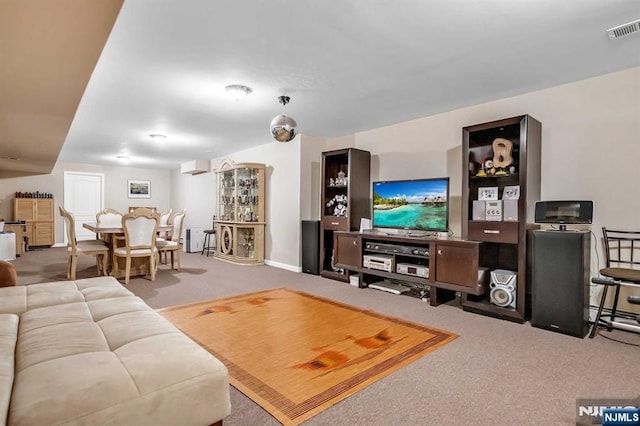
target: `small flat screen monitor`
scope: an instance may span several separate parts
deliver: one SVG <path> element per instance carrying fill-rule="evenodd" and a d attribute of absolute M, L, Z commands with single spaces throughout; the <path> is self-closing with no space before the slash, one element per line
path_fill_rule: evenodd
<path fill-rule="evenodd" d="M 384 181 L 373 182 L 372 189 L 372 224 L 375 229 L 390 228 L 421 231 L 448 232 L 449 206 L 449 177 L 408 180 Z"/>

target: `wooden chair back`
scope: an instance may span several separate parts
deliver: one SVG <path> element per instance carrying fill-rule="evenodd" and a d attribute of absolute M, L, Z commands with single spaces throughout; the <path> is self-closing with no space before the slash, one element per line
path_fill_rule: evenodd
<path fill-rule="evenodd" d="M 75 254 L 76 253 L 77 243 L 75 231 L 75 220 L 73 214 L 60 205 L 59 207 L 59 211 L 64 221 L 64 226 L 68 242 L 68 247 L 71 247 L 72 253 Z"/>
<path fill-rule="evenodd" d="M 107 208 L 96 214 L 96 220 L 97 226 L 108 227 L 120 227 L 122 222 L 122 218 L 123 214 L 114 209 Z"/>
<path fill-rule="evenodd" d="M 179 243 L 182 233 L 184 221 L 186 214 L 186 209 L 184 209 L 174 215 L 171 223 L 172 227 L 171 234 L 171 240 Z"/>
<path fill-rule="evenodd" d="M 159 225 L 159 215 L 150 209 L 146 208 L 138 208 L 122 217 L 122 225 L 125 236 L 125 243 L 128 251 L 140 249 L 154 249 L 156 240 L 157 229 Z"/>

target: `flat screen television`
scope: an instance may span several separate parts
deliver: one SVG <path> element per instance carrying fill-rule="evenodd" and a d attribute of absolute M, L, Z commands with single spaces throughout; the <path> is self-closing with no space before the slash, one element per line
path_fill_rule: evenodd
<path fill-rule="evenodd" d="M 372 226 L 380 231 L 384 228 L 401 229 L 412 231 L 437 232 L 448 232 L 449 206 L 449 177 L 423 179 L 387 181 L 378 181 L 372 183 Z"/>

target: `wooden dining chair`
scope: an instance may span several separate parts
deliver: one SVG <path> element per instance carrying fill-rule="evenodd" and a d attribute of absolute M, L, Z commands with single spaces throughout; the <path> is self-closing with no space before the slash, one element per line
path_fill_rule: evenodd
<path fill-rule="evenodd" d="M 83 241 L 79 244 L 76 239 L 75 230 L 75 220 L 73 214 L 65 209 L 61 206 L 59 206 L 60 213 L 63 218 L 68 242 L 67 249 L 69 257 L 67 272 L 67 279 L 76 280 L 77 257 L 80 255 L 88 255 L 95 256 L 98 270 L 98 275 L 107 274 L 107 262 L 109 249 L 105 243 L 101 241 L 93 240 Z"/>
<path fill-rule="evenodd" d="M 168 211 L 160 214 L 160 220 L 159 227 L 167 226 L 171 224 L 173 210 L 170 208 Z M 157 242 L 171 239 L 171 235 L 170 231 L 159 231 L 156 241 Z M 166 263 L 166 252 L 160 251 L 160 260 L 162 263 Z M 165 255 L 164 262 L 162 259 L 163 253 Z"/>
<path fill-rule="evenodd" d="M 109 227 L 118 228 L 122 226 L 122 220 L 123 214 L 117 210 L 109 208 L 106 208 L 100 212 L 96 213 L 96 225 L 99 227 Z M 99 239 L 107 242 L 107 237 L 103 234 L 99 234 Z"/>
<path fill-rule="evenodd" d="M 106 227 L 121 227 L 122 220 L 123 214 L 117 210 L 109 208 L 106 208 L 100 212 L 96 214 L 96 220 L 97 226 Z"/>
<path fill-rule="evenodd" d="M 125 283 L 128 284 L 130 280 L 131 264 L 132 258 L 149 257 L 149 272 L 151 276 L 151 280 L 154 281 L 157 266 L 158 256 L 158 251 L 155 245 L 156 243 L 157 230 L 159 223 L 159 215 L 151 210 L 144 208 L 139 208 L 122 216 L 122 227 L 124 231 L 125 239 L 125 246 L 115 248 L 113 253 L 116 258 L 115 265 L 115 275 L 119 276 L 118 257 L 125 257 Z"/>
<path fill-rule="evenodd" d="M 156 246 L 162 255 L 163 252 L 166 258 L 167 253 L 171 253 L 171 268 L 180 271 L 180 237 L 182 233 L 183 226 L 186 213 L 184 209 L 174 215 L 171 222 L 172 228 L 170 232 L 170 239 L 156 240 Z"/>

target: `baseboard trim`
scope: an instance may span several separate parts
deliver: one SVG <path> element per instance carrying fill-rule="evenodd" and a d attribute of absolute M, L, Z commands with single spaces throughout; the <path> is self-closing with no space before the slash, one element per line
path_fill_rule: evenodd
<path fill-rule="evenodd" d="M 67 247 L 67 244 L 63 243 L 56 243 L 51 247 L 56 248 L 63 247 Z"/>
<path fill-rule="evenodd" d="M 302 267 L 300 266 L 295 266 L 269 260 L 265 260 L 265 264 L 268 266 L 271 266 L 287 270 L 294 272 L 302 272 Z"/>

